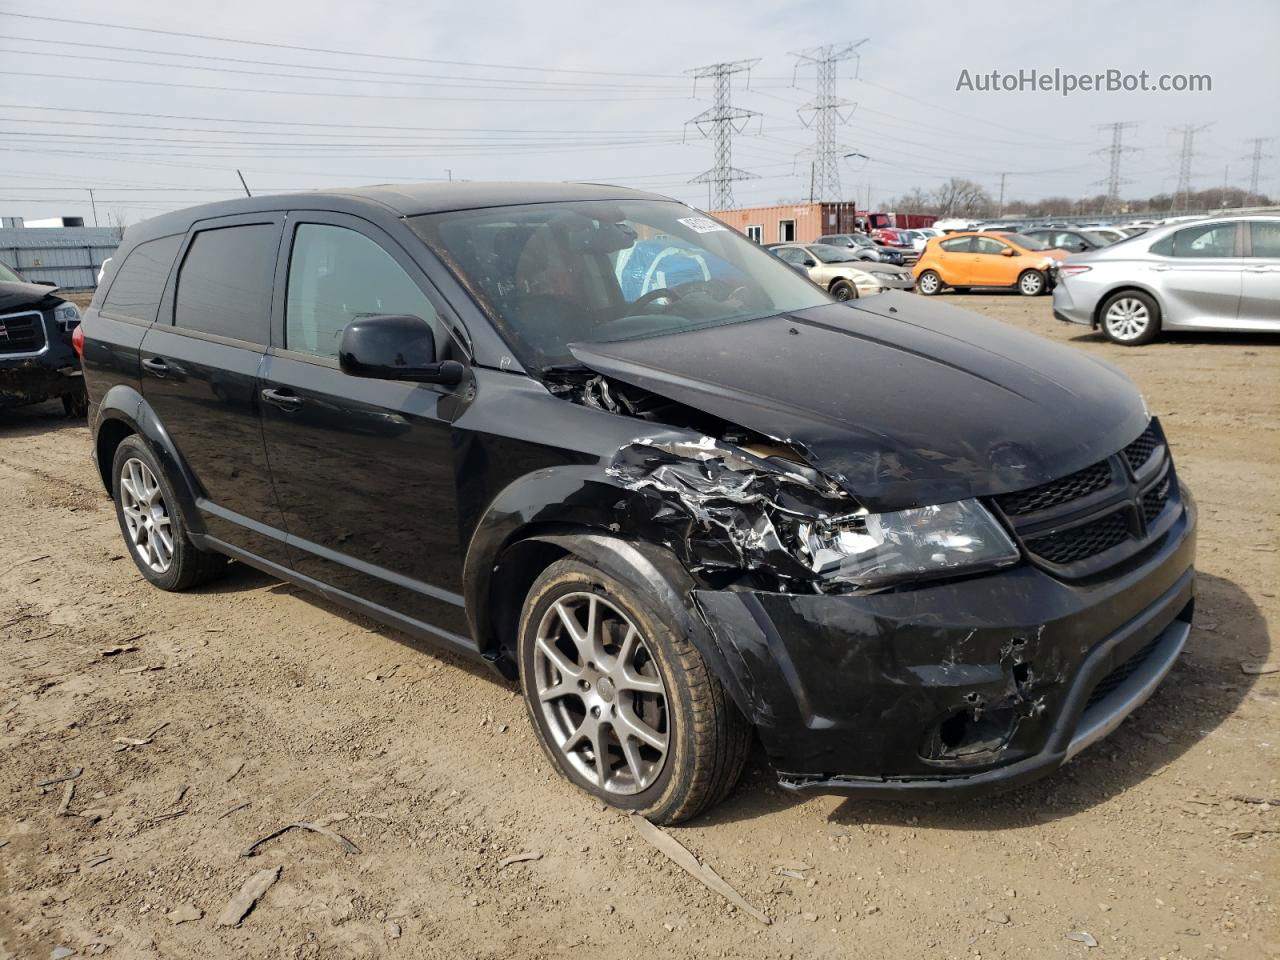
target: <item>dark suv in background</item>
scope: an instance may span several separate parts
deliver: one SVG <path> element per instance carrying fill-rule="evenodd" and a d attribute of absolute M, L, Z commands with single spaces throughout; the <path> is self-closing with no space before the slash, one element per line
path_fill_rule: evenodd
<path fill-rule="evenodd" d="M 1087 356 L 952 308 L 893 292 L 845 306 L 718 221 L 663 197 L 599 185 L 469 184 L 393 187 L 245 199 L 169 214 L 130 228 L 84 321 L 83 356 L 92 409 L 93 455 L 138 570 L 160 589 L 190 588 L 238 559 L 424 639 L 481 659 L 521 685 L 540 744 L 567 779 L 611 803 L 665 823 L 696 815 L 732 790 L 754 734 L 790 790 L 961 792 L 1013 785 L 1050 771 L 1113 729 L 1165 677 L 1187 638 L 1193 602 L 1194 507 L 1179 483 L 1160 427 L 1124 376 Z"/>
<path fill-rule="evenodd" d="M 67 416 L 85 416 L 87 407 L 79 357 L 73 344 L 73 337 L 81 319 L 80 310 L 75 304 L 57 295 L 55 286 L 44 283 L 28 283 L 12 268 L 0 262 L 0 409 L 39 403 L 55 397 L 60 398 Z"/>

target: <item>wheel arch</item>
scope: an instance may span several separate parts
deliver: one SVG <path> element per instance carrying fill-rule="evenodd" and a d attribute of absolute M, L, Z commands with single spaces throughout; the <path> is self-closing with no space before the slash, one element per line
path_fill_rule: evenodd
<path fill-rule="evenodd" d="M 126 384 L 118 384 L 107 391 L 99 405 L 94 430 L 94 457 L 100 478 L 108 494 L 113 492 L 112 465 L 116 450 L 127 437 L 137 435 L 142 439 L 165 472 L 175 492 L 184 521 L 191 532 L 202 533 L 204 529 L 197 506 L 197 489 L 176 447 L 151 407 L 137 390 Z"/>
<path fill-rule="evenodd" d="M 1163 326 L 1163 305 L 1155 291 L 1144 284 L 1130 281 L 1119 284 L 1101 294 L 1097 299 L 1092 312 L 1091 323 L 1092 328 L 1096 329 L 1101 326 L 1103 308 L 1108 301 L 1117 294 L 1132 292 L 1143 293 L 1153 299 L 1159 312 L 1157 319 Z"/>

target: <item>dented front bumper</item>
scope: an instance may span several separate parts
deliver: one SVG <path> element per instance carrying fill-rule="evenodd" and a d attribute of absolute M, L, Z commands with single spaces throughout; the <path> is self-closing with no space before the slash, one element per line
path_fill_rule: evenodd
<path fill-rule="evenodd" d="M 756 727 L 784 787 L 797 791 L 851 792 L 869 789 L 946 794 L 1011 787 L 1049 772 L 1110 731 L 1153 691 L 1178 656 L 1189 630 L 1194 592 L 1195 512 L 1190 502 L 1173 527 L 1144 553 L 1105 580 L 1065 582 L 1028 563 L 996 573 L 898 592 L 834 596 L 735 591 L 694 591 L 723 660 L 731 693 Z"/>

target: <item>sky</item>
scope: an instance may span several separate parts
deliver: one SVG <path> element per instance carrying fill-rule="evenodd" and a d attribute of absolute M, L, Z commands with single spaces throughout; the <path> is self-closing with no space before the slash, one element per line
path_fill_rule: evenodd
<path fill-rule="evenodd" d="M 644 188 L 705 208 L 708 187 L 688 182 L 712 164 L 711 144 L 688 120 L 710 106 L 711 86 L 688 72 L 707 63 L 760 59 L 733 84 L 733 106 L 759 112 L 733 141 L 733 165 L 757 176 L 732 185 L 738 207 L 807 199 L 814 133 L 797 110 L 814 96 L 814 68 L 797 66 L 796 50 L 862 40 L 859 58 L 839 63 L 838 95 L 850 102 L 837 135 L 847 158 L 840 161 L 842 197 L 880 209 L 912 188 L 932 189 L 951 175 L 968 177 L 997 194 L 1003 172 L 1007 200 L 1104 193 L 1111 133 L 1101 125 L 1125 121 L 1122 194 L 1139 198 L 1176 188 L 1182 125 L 1206 126 L 1196 134 L 1191 186 L 1249 186 L 1251 138 L 1274 137 L 1262 151 L 1280 157 L 1280 3 L 1109 2 L 960 4 L 932 2 L 767 2 L 755 0 L 605 4 L 583 0 L 490 0 L 482 4 L 395 0 L 221 0 L 211 3 L 0 0 L 0 215 L 25 217 L 82 216 L 105 225 L 238 194 L 237 168 L 255 193 L 416 180 L 476 179 L 597 180 Z M 996 92 L 957 88 L 962 77 L 1030 70 L 1080 73 L 1208 74 L 1213 89 L 1199 92 Z M 1280 195 L 1280 160 L 1263 160 L 1260 190 Z"/>

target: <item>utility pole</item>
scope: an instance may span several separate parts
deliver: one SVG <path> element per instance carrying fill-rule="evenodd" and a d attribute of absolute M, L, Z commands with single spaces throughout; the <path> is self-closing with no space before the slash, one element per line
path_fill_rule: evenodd
<path fill-rule="evenodd" d="M 1226 209 L 1226 195 L 1228 187 L 1229 175 L 1229 164 L 1226 164 L 1224 168 L 1224 176 L 1221 194 L 1220 195 L 1220 208 Z"/>
<path fill-rule="evenodd" d="M 1249 183 L 1249 192 L 1251 196 L 1257 196 L 1259 185 L 1262 160 L 1271 158 L 1271 155 L 1263 153 L 1263 144 L 1275 139 L 1274 138 L 1254 138 L 1246 142 L 1253 143 L 1252 153 L 1243 158 L 1251 161 L 1251 171 Z"/>
<path fill-rule="evenodd" d="M 1179 156 L 1179 177 L 1175 195 L 1175 206 L 1180 197 L 1187 203 L 1191 189 L 1192 165 L 1194 155 L 1194 143 L 1196 134 L 1213 125 L 1208 123 L 1199 125 L 1187 125 L 1173 128 L 1173 131 L 1181 134 L 1182 140 Z"/>
<path fill-rule="evenodd" d="M 1000 172 L 1000 183 L 998 209 L 997 217 L 1002 217 L 1004 212 L 1005 197 L 1006 179 L 1009 173 L 1005 172 Z"/>
<path fill-rule="evenodd" d="M 732 188 L 732 181 L 755 178 L 756 175 L 734 167 L 732 163 L 732 139 L 735 134 L 740 133 L 751 118 L 760 114 L 756 111 L 733 107 L 731 101 L 732 75 L 749 71 L 760 59 L 755 58 L 730 62 L 715 63 L 688 71 L 694 78 L 695 94 L 698 79 L 710 78 L 713 82 L 714 105 L 686 122 L 694 124 L 702 135 L 711 139 L 714 147 L 714 164 L 710 169 L 692 179 L 691 183 L 708 183 L 713 191 L 709 206 L 717 210 L 730 209 L 735 205 Z"/>
<path fill-rule="evenodd" d="M 857 48 L 868 41 L 864 39 L 856 42 L 824 45 L 791 53 L 797 60 L 793 73 L 793 79 L 801 66 L 812 63 L 816 71 L 815 97 L 796 111 L 805 127 L 812 126 L 816 133 L 814 166 L 815 172 L 815 199 L 824 202 L 838 202 L 841 198 L 837 146 L 835 134 L 836 123 L 847 123 L 856 104 L 837 96 L 837 66 L 840 61 L 858 58 Z"/>
<path fill-rule="evenodd" d="M 94 192 L 92 188 L 88 188 L 89 198 L 90 196 L 91 206 L 94 223 L 95 228 L 99 226 L 95 200 L 94 196 Z"/>
<path fill-rule="evenodd" d="M 1099 125 L 1099 129 L 1110 130 L 1112 135 L 1111 145 L 1095 152 L 1109 154 L 1109 174 L 1106 180 L 1107 190 L 1107 203 L 1114 209 L 1119 206 L 1120 192 L 1121 185 L 1126 182 L 1121 176 L 1121 158 L 1125 153 L 1132 152 L 1137 148 L 1123 146 L 1124 130 L 1138 127 L 1136 120 Z"/>

